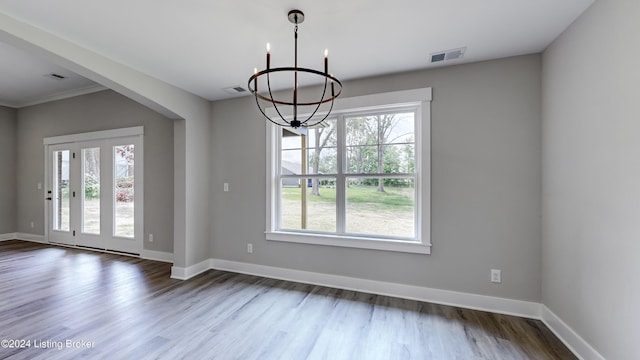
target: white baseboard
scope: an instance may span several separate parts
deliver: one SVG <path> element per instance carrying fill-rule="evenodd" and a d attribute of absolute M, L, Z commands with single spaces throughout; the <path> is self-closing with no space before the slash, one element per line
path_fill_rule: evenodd
<path fill-rule="evenodd" d="M 143 249 L 140 255 L 140 257 L 144 259 L 158 261 L 163 262 L 172 263 L 174 262 L 174 258 L 173 253 L 164 252 L 160 251 L 150 250 Z"/>
<path fill-rule="evenodd" d="M 143 249 L 140 255 L 141 258 L 151 260 L 164 262 L 173 263 L 173 253 L 164 252 L 151 250 L 147 250 Z M 0 241 L 13 239 L 33 242 L 42 243 L 47 243 L 43 235 L 38 235 L 23 233 L 14 233 L 12 234 L 6 234 L 0 235 Z M 115 252 L 105 251 L 97 249 L 93 249 L 91 250 L 106 253 L 112 253 L 122 255 L 121 253 Z M 66 246 L 63 244 L 53 244 L 59 246 Z M 66 247 L 77 248 L 76 246 L 68 246 Z"/>
<path fill-rule="evenodd" d="M 8 233 L 6 234 L 0 234 L 0 241 L 14 240 L 17 239 L 17 234 L 15 233 Z"/>
<path fill-rule="evenodd" d="M 188 267 L 181 267 L 173 266 L 171 269 L 171 278 L 181 280 L 187 280 L 211 269 L 212 269 L 211 264 L 211 259 L 207 259 L 202 261 L 201 262 Z"/>
<path fill-rule="evenodd" d="M 580 360 L 605 360 L 605 358 L 598 352 L 586 341 L 570 327 L 560 318 L 544 305 L 542 305 L 541 318 L 545 324 Z"/>
<path fill-rule="evenodd" d="M 390 296 L 427 302 L 511 315 L 529 318 L 540 319 L 541 304 L 532 302 L 465 293 L 445 290 L 370 280 L 296 270 L 274 267 L 217 259 L 211 259 L 211 269 L 222 270 L 305 283 Z"/>
<path fill-rule="evenodd" d="M 43 235 L 39 235 L 24 233 L 16 233 L 16 239 L 19 240 L 35 242 L 40 243 L 47 243 L 44 236 Z"/>

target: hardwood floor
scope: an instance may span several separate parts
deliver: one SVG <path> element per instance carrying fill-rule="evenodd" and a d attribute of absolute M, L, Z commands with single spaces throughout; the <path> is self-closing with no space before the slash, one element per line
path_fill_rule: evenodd
<path fill-rule="evenodd" d="M 564 345 L 539 321 L 402 299 L 219 271 L 210 271 L 187 281 L 170 280 L 170 264 L 19 241 L 0 242 L 0 340 L 9 339 L 31 341 L 23 348 L 8 348 L 5 341 L 0 349 L 1 359 L 237 359 L 576 359 Z"/>

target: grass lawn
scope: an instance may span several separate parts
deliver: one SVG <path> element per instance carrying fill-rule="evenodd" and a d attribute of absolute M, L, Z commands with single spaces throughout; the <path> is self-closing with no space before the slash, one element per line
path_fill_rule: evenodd
<path fill-rule="evenodd" d="M 378 192 L 376 186 L 351 186 L 347 188 L 347 199 L 348 203 L 374 203 L 384 207 L 389 210 L 396 211 L 403 207 L 407 207 L 410 211 L 413 207 L 413 188 L 385 187 L 385 192 Z M 335 202 L 336 189 L 328 187 L 321 187 L 319 196 L 309 196 L 307 201 L 314 202 Z M 291 200 L 300 200 L 301 195 L 300 188 L 294 187 L 286 187 L 282 189 L 283 198 Z"/>

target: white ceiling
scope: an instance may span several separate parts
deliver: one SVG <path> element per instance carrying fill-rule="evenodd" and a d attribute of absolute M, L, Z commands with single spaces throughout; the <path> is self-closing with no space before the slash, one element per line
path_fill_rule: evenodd
<path fill-rule="evenodd" d="M 105 88 L 64 68 L 43 60 L 5 43 L 0 43 L 0 105 L 12 107 L 20 107 L 63 98 L 101 90 Z M 48 76 L 52 74 L 62 75 L 66 78 L 61 80 Z"/>
<path fill-rule="evenodd" d="M 595 0 L 397 0 L 391 1 L 351 0 L 277 0 L 271 1 L 223 0 L 135 0 L 88 1 L 84 0 L 0 0 L 0 12 L 45 30 L 140 71 L 210 100 L 233 97 L 222 89 L 238 85 L 244 87 L 254 68 L 265 68 L 265 43 L 271 42 L 272 67 L 293 65 L 293 27 L 285 17 L 289 10 L 297 8 L 305 12 L 305 21 L 299 28 L 299 65 L 321 69 L 324 49 L 329 48 L 330 72 L 344 80 L 431 67 L 429 54 L 462 47 L 468 48 L 463 58 L 438 65 L 450 65 L 541 52 Z M 0 104 L 17 107 L 98 89 L 92 82 L 55 65 L 45 62 L 9 45 L 0 43 Z M 54 80 L 43 75 L 52 73 L 70 76 L 64 80 Z"/>

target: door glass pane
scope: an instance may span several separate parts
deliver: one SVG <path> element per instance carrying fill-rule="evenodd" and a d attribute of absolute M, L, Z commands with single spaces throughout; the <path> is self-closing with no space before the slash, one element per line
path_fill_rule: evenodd
<path fill-rule="evenodd" d="M 90 234 L 100 234 L 100 148 L 88 148 L 82 150 L 82 159 L 83 169 L 82 173 L 83 193 L 83 216 L 82 232 Z"/>
<path fill-rule="evenodd" d="M 53 230 L 66 231 L 70 231 L 70 222 L 69 211 L 70 207 L 69 190 L 69 160 L 70 150 L 53 151 L 53 187 L 52 191 L 53 213 Z"/>
<path fill-rule="evenodd" d="M 114 197 L 114 236 L 134 238 L 134 145 L 114 146 Z"/>

